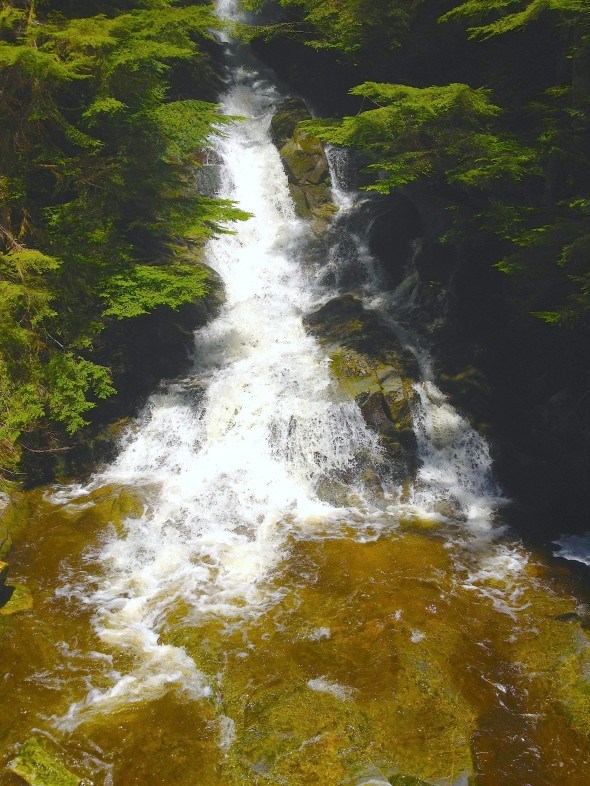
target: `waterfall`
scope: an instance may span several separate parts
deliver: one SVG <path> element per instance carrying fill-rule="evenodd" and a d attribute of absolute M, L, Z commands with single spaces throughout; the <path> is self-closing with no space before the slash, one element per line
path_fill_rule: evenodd
<path fill-rule="evenodd" d="M 436 384 L 434 364 L 424 337 L 417 332 L 412 321 L 418 311 L 416 294 L 419 281 L 414 262 L 419 246 L 415 247 L 406 265 L 406 276 L 393 292 L 384 291 L 380 267 L 370 252 L 365 229 L 350 219 L 367 198 L 361 193 L 352 191 L 347 181 L 346 151 L 332 147 L 327 150 L 333 186 L 333 197 L 337 207 L 335 242 L 332 247 L 328 262 L 321 268 L 324 279 L 328 273 L 338 288 L 349 269 L 361 270 L 357 292 L 366 308 L 376 311 L 401 342 L 415 356 L 421 377 L 414 383 L 413 426 L 417 442 L 419 465 L 415 478 L 401 498 L 394 492 L 386 511 L 395 520 L 411 518 L 445 525 L 457 570 L 463 573 L 463 586 L 489 599 L 496 609 L 514 618 L 520 607 L 519 577 L 529 561 L 520 543 L 497 542 L 505 532 L 505 528 L 497 523 L 498 511 L 507 501 L 494 478 L 489 446 L 486 440 L 452 404 Z"/>
<path fill-rule="evenodd" d="M 422 465 L 403 501 L 397 488 L 389 490 L 379 508 L 366 498 L 361 477 L 363 467 L 379 465 L 380 449 L 377 436 L 366 425 L 356 403 L 341 392 L 329 373 L 329 358 L 303 325 L 302 316 L 335 290 L 318 288 L 313 272 L 303 264 L 307 226 L 295 214 L 280 156 L 270 138 L 270 120 L 282 96 L 265 71 L 238 47 L 228 44 L 229 86 L 221 101 L 222 113 L 242 118 L 212 142 L 221 165 L 219 197 L 232 200 L 253 217 L 208 244 L 205 257 L 224 282 L 226 299 L 218 318 L 197 333 L 192 373 L 155 393 L 124 441 L 118 458 L 92 480 L 87 490 L 113 484 L 141 491 L 143 515 L 126 520 L 123 531 L 112 532 L 88 557 L 89 571 L 81 586 L 66 585 L 59 593 L 75 596 L 94 610 L 93 623 L 101 642 L 128 654 L 134 666 L 109 677 L 110 687 L 92 688 L 58 723 L 70 730 L 91 714 L 173 690 L 204 697 L 210 695 L 211 687 L 182 648 L 160 643 L 159 632 L 171 610 L 181 602 L 199 618 L 241 619 L 262 614 L 286 592 L 268 580 L 286 554 L 288 537 L 295 532 L 335 534 L 343 521 L 363 534 L 395 528 L 400 517 L 428 518 L 452 524 L 455 545 L 480 544 L 491 576 L 489 542 L 500 532 L 492 526 L 498 498 L 486 441 L 452 407 L 435 384 L 427 355 L 408 331 L 395 321 L 395 307 L 379 298 L 375 263 L 361 234 L 347 230 L 346 220 L 360 198 L 347 188 L 347 160 L 340 150 L 328 151 L 339 214 L 328 261 L 338 286 L 338 272 L 355 263 L 368 271 L 362 296 L 368 307 L 381 309 L 419 360 L 424 378 L 415 385 L 414 423 Z M 324 480 L 337 484 L 341 476 L 339 504 L 330 503 L 321 491 Z M 482 569 L 479 561 L 467 560 L 465 580 L 478 587 Z M 235 4 L 224 0 L 217 5 L 219 13 L 236 18 Z M 505 560 L 499 555 L 495 576 L 505 578 Z M 91 570 L 96 563 L 103 567 L 99 581 Z"/>
<path fill-rule="evenodd" d="M 567 782 L 590 783 L 587 609 L 544 573 L 544 562 L 506 534 L 500 522 L 501 490 L 495 481 L 488 442 L 440 390 L 428 330 L 416 322 L 420 291 L 413 255 L 402 261 L 407 278 L 392 292 L 384 287 L 366 232 L 366 196 L 354 190 L 345 151 L 328 150 L 337 213 L 325 234 L 297 216 L 280 156 L 271 140 L 271 118 L 284 98 L 272 74 L 224 34 L 228 69 L 222 112 L 238 119 L 211 141 L 219 197 L 233 201 L 252 217 L 208 242 L 202 254 L 223 282 L 226 297 L 216 317 L 196 333 L 192 367 L 185 377 L 163 382 L 122 436 L 117 457 L 82 485 L 65 485 L 18 494 L 13 520 L 27 519 L 26 537 L 14 539 L 10 580 L 26 602 L 14 621 L 0 618 L 0 657 L 7 664 L 0 729 L 9 739 L 0 761 L 0 783 L 25 770 L 43 779 L 49 769 L 61 780 L 107 786 L 271 783 L 337 786 L 408 781 L 452 786 Z M 237 20 L 236 0 L 218 0 L 218 13 Z M 567 554 L 583 556 L 584 540 L 559 542 Z"/>
<path fill-rule="evenodd" d="M 208 244 L 207 259 L 224 281 L 226 300 L 219 316 L 197 335 L 193 373 L 153 395 L 115 462 L 92 480 L 92 488 L 114 483 L 143 490 L 144 514 L 127 521 L 123 533 L 112 533 L 88 559 L 103 566 L 104 574 L 97 586 L 75 592 L 95 609 L 94 624 L 101 640 L 128 653 L 135 661 L 134 669 L 118 676 L 108 691 L 95 689 L 61 721 L 69 729 L 90 713 L 175 688 L 206 697 L 210 689 L 183 650 L 158 643 L 158 631 L 169 609 L 181 599 L 198 615 L 222 615 L 229 619 L 260 613 L 278 597 L 264 582 L 284 554 L 286 535 L 294 529 L 313 530 L 349 513 L 321 500 L 316 490 L 321 479 L 356 468 L 368 456 L 379 454 L 377 437 L 367 428 L 355 402 L 342 396 L 331 378 L 327 357 L 303 327 L 302 316 L 313 304 L 309 281 L 298 259 L 304 245 L 304 223 L 296 218 L 280 157 L 270 138 L 270 120 L 281 95 L 262 73 L 233 51 L 232 78 L 220 107 L 225 114 L 242 118 L 213 143 L 222 165 L 220 197 L 233 200 L 253 217 Z M 229 3 L 220 3 L 219 10 L 227 13 Z"/>

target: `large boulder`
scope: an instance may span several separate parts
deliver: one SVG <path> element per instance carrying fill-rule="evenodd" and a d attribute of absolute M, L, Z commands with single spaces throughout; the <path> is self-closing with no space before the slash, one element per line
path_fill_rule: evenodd
<path fill-rule="evenodd" d="M 306 317 L 306 325 L 309 331 L 318 337 L 331 350 L 331 371 L 340 384 L 357 402 L 366 422 L 379 436 L 382 445 L 398 478 L 405 479 L 413 474 L 418 464 L 416 437 L 413 429 L 412 404 L 415 395 L 413 384 L 418 377 L 418 369 L 414 356 L 403 347 L 389 326 L 374 312 L 365 308 L 360 300 L 352 295 L 344 295 L 333 299 Z"/>
<path fill-rule="evenodd" d="M 332 201 L 329 167 L 322 142 L 317 138 L 297 126 L 303 120 L 310 119 L 311 115 L 303 101 L 292 97 L 279 106 L 271 122 L 271 136 L 280 153 L 287 176 L 296 211 L 300 217 L 310 219 L 315 233 L 321 235 L 326 231 L 329 220 L 336 209 Z"/>
<path fill-rule="evenodd" d="M 292 139 L 299 121 L 310 119 L 311 115 L 304 101 L 297 98 L 289 98 L 278 107 L 271 121 L 271 137 L 274 144 L 280 149 L 288 142 Z"/>

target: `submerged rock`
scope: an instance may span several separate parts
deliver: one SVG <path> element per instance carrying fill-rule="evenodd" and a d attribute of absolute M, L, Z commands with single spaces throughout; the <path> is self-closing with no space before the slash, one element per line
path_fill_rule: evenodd
<path fill-rule="evenodd" d="M 31 610 L 34 604 L 32 595 L 25 585 L 17 584 L 13 586 L 4 586 L 0 588 L 0 616 L 4 617 Z"/>
<path fill-rule="evenodd" d="M 413 384 L 418 376 L 416 361 L 409 351 L 405 350 L 393 332 L 376 313 L 365 308 L 360 300 L 351 295 L 344 295 L 333 299 L 305 318 L 307 328 L 322 341 L 329 344 L 332 354 L 332 372 L 343 388 L 355 398 L 368 425 L 379 434 L 380 440 L 400 477 L 407 477 L 415 471 L 418 463 L 416 439 L 413 428 L 412 405 L 415 395 Z"/>
<path fill-rule="evenodd" d="M 23 746 L 18 756 L 9 765 L 9 770 L 21 778 L 31 786 L 79 786 L 81 779 L 65 767 L 54 754 L 45 740 L 32 736 Z"/>
<path fill-rule="evenodd" d="M 322 143 L 319 139 L 298 128 L 298 122 L 312 118 L 305 104 L 301 99 L 291 98 L 279 106 L 271 122 L 271 135 L 274 143 L 279 149 L 282 161 L 288 177 L 290 191 L 294 201 L 297 214 L 303 218 L 311 219 L 313 231 L 319 235 L 325 233 L 330 218 L 336 210 L 331 197 L 329 167 Z"/>
<path fill-rule="evenodd" d="M 387 766 L 380 768 L 373 765 L 369 765 L 365 767 L 351 779 L 347 779 L 342 786 L 429 786 L 429 783 L 415 776 L 402 773 L 396 768 Z"/>

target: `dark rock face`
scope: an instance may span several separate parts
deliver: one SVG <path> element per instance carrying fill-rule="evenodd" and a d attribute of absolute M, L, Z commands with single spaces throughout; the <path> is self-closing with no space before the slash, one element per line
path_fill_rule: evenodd
<path fill-rule="evenodd" d="M 437 236 L 448 229 L 448 215 L 443 206 L 430 195 L 424 193 L 418 188 L 408 188 L 404 192 L 399 191 L 387 196 L 372 196 L 362 202 L 352 220 L 356 228 L 366 236 L 370 254 L 380 262 L 383 288 L 390 289 L 396 288 L 406 275 L 409 262 L 413 260 L 420 279 L 423 283 L 448 284 L 456 265 L 455 251 L 450 244 L 441 243 Z"/>
<path fill-rule="evenodd" d="M 351 295 L 345 295 L 333 299 L 306 318 L 306 327 L 330 348 L 332 355 L 332 372 L 344 390 L 354 397 L 369 427 L 377 432 L 395 475 L 401 480 L 410 477 L 416 470 L 418 463 L 416 440 L 412 423 L 413 382 L 417 379 L 418 371 L 414 357 L 402 347 L 394 333 L 384 324 L 376 313 L 366 309 L 358 299 Z"/>
<path fill-rule="evenodd" d="M 419 211 L 414 203 L 403 195 L 399 194 L 392 197 L 371 198 L 362 203 L 354 220 L 366 235 L 370 253 L 380 262 L 384 287 L 394 289 L 404 277 L 407 264 L 413 253 L 414 245 L 424 233 L 423 223 Z"/>
<path fill-rule="evenodd" d="M 433 282 L 445 284 L 449 282 L 451 276 L 454 268 L 455 260 L 454 250 L 448 245 L 444 244 L 437 240 L 430 240 L 423 243 L 416 257 L 415 262 L 416 268 L 422 282 Z"/>
<path fill-rule="evenodd" d="M 271 122 L 271 135 L 274 143 L 279 149 L 281 157 L 289 182 L 289 188 L 294 201 L 297 214 L 303 218 L 311 219 L 311 225 L 316 236 L 325 233 L 330 218 L 336 209 L 332 201 L 328 161 L 320 140 L 297 127 L 299 122 L 312 118 L 304 102 L 299 99 L 291 98 L 279 106 Z"/>

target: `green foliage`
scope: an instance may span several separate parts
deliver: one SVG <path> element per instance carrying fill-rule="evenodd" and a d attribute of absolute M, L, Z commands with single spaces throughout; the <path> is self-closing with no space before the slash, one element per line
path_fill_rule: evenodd
<path fill-rule="evenodd" d="M 206 274 L 201 266 L 188 262 L 187 244 L 199 244 L 217 232 L 228 231 L 227 223 L 248 217 L 230 203 L 197 193 L 195 174 L 211 137 L 234 119 L 222 116 L 215 105 L 180 88 L 177 73 L 189 63 L 197 89 L 211 92 L 211 63 L 206 51 L 217 23 L 208 4 L 170 0 L 90 0 L 82 5 L 68 0 L 39 0 L 38 4 L 6 0 L 0 3 L 0 318 L 4 327 L 0 339 L 0 469 L 18 461 L 19 443 L 27 433 L 59 423 L 70 435 L 80 428 L 97 400 L 114 393 L 109 369 L 92 361 L 95 339 L 110 321 L 130 319 L 160 308 L 176 309 L 207 292 Z"/>
<path fill-rule="evenodd" d="M 566 324 L 585 317 L 590 310 L 590 262 L 588 214 L 590 171 L 590 3 L 586 0 L 468 0 L 447 11 L 440 20 L 467 23 L 467 36 L 477 42 L 495 38 L 494 49 L 478 44 L 464 50 L 475 63 L 486 63 L 475 77 L 470 71 L 470 60 L 458 62 L 451 56 L 451 74 L 465 74 L 464 81 L 425 87 L 422 76 L 429 54 L 422 41 L 434 42 L 436 51 L 446 51 L 439 38 L 457 34 L 442 26 L 425 33 L 429 21 L 417 15 L 423 4 L 398 1 L 377 6 L 370 0 L 354 0 L 342 3 L 331 0 L 280 0 L 292 15 L 276 33 L 299 36 L 306 45 L 331 48 L 350 55 L 362 51 L 373 69 L 381 68 L 381 60 L 418 75 L 414 85 L 367 81 L 349 91 L 363 100 L 357 114 L 342 118 L 306 121 L 302 127 L 326 142 L 360 150 L 368 161 L 366 172 L 374 177 L 368 188 L 383 193 L 425 182 L 453 209 L 453 225 L 442 238 L 461 249 L 479 235 L 488 237 L 490 248 L 497 249 L 496 268 L 511 276 L 523 308 L 552 324 Z M 550 52 L 538 52 L 539 93 L 530 95 L 531 86 L 518 86 L 529 102 L 514 97 L 510 82 L 522 79 L 515 67 L 521 46 L 533 47 L 539 31 L 546 41 L 549 30 L 554 43 Z M 401 44 L 405 48 L 399 59 L 391 60 L 391 48 Z M 485 74 L 485 90 L 472 82 Z M 502 61 L 511 63 L 511 76 L 503 71 Z M 414 24 L 417 42 L 406 35 Z M 265 6 L 264 2 L 251 0 L 250 6 Z M 526 28 L 526 43 L 520 40 Z"/>
<path fill-rule="evenodd" d="M 469 35 L 474 38 L 485 39 L 521 29 L 538 19 L 544 12 L 555 12 L 563 19 L 571 19 L 580 14 L 590 15 L 590 8 L 586 0 L 469 0 L 441 17 L 441 21 L 449 21 L 464 18 L 484 19 L 491 16 L 494 21 L 469 28 Z"/>
<path fill-rule="evenodd" d="M 213 129 L 231 123 L 232 119 L 219 113 L 215 104 L 200 101 L 186 100 L 160 104 L 156 109 L 149 113 L 148 117 L 157 123 L 162 137 L 167 142 L 167 148 L 164 154 L 165 160 L 185 160 L 206 145 L 208 139 L 211 135 Z"/>
<path fill-rule="evenodd" d="M 121 319 L 135 317 L 153 310 L 161 306 L 167 306 L 175 309 L 184 303 L 192 301 L 204 295 L 207 290 L 207 275 L 203 269 L 186 265 L 163 266 L 147 265 L 136 265 L 124 275 L 111 277 L 103 297 L 107 307 L 103 313 Z"/>
<path fill-rule="evenodd" d="M 89 391 L 97 398 L 105 398 L 115 392 L 111 383 L 108 369 L 68 352 L 54 354 L 43 370 L 43 377 L 47 416 L 53 420 L 64 423 L 69 434 L 72 434 L 88 422 L 82 418 L 83 413 L 93 408 L 94 404 L 86 399 Z"/>
<path fill-rule="evenodd" d="M 380 0 L 279 0 L 280 5 L 297 13 L 297 20 L 284 23 L 266 28 L 267 32 L 289 34 L 304 38 L 307 45 L 317 49 L 330 49 L 349 54 L 366 50 L 368 46 L 382 46 L 388 49 L 395 48 L 407 37 L 412 19 L 417 11 L 423 4 L 423 0 L 398 0 L 392 3 L 385 3 Z M 246 8 L 258 10 L 266 4 L 265 0 L 244 0 L 243 4 Z"/>
<path fill-rule="evenodd" d="M 305 129 L 332 144 L 350 147 L 368 152 L 375 161 L 369 165 L 368 171 L 377 174 L 377 179 L 369 188 L 384 193 L 426 177 L 441 176 L 449 183 L 457 183 L 474 188 L 485 188 L 490 182 L 505 179 L 518 180 L 537 170 L 535 151 L 518 143 L 515 139 L 493 133 L 490 129 L 492 122 L 500 113 L 500 108 L 491 102 L 489 91 L 460 84 L 420 88 L 405 85 L 383 84 L 369 82 L 352 89 L 351 93 L 372 101 L 377 107 L 339 121 L 308 121 L 302 124 Z"/>
<path fill-rule="evenodd" d="M 590 310 L 590 199 L 585 196 L 561 202 L 554 206 L 535 209 L 512 205 L 494 205 L 482 218 L 493 231 L 510 241 L 511 251 L 496 264 L 499 270 L 525 283 L 524 287 L 529 308 L 538 317 L 549 323 L 562 325 L 574 322 Z"/>

